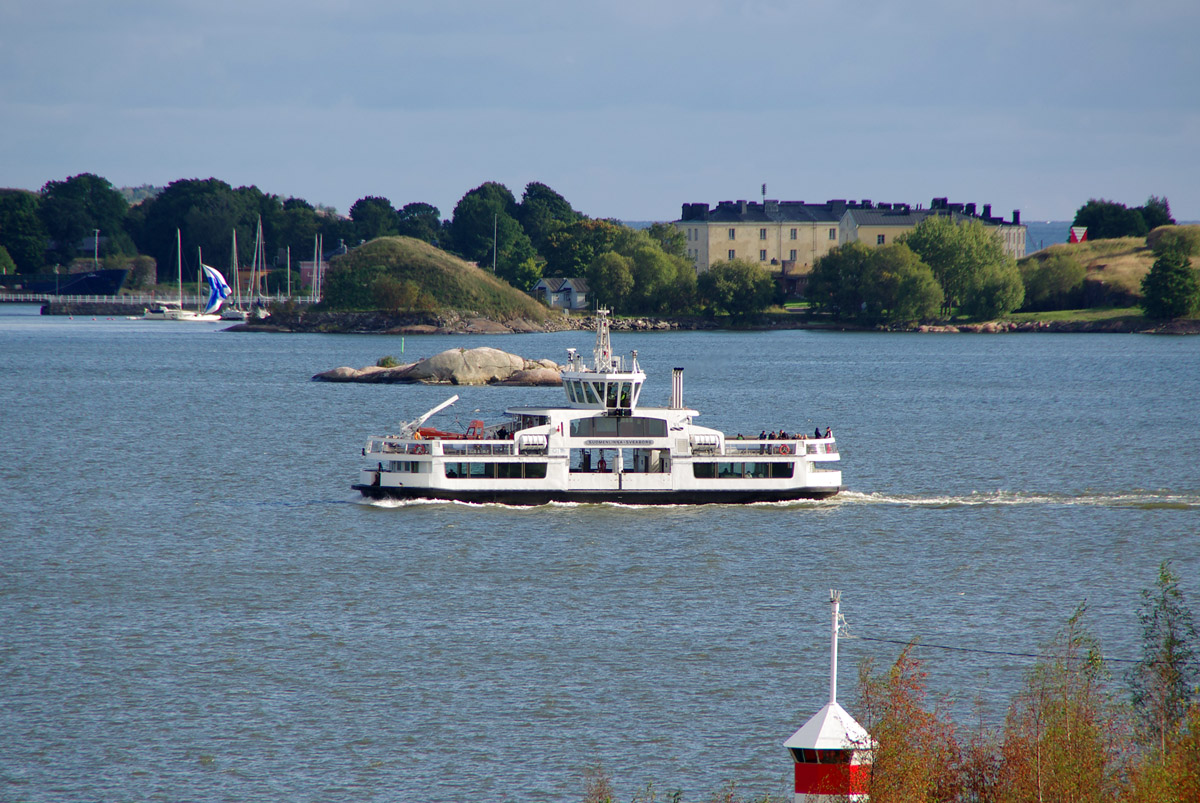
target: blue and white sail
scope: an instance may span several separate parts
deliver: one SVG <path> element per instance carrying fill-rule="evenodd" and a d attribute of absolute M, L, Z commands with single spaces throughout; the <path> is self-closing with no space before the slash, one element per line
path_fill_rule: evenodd
<path fill-rule="evenodd" d="M 211 290 L 207 305 L 204 311 L 207 315 L 219 310 L 224 300 L 230 296 L 232 290 L 220 272 L 210 266 L 201 264 L 206 279 L 210 285 Z"/>

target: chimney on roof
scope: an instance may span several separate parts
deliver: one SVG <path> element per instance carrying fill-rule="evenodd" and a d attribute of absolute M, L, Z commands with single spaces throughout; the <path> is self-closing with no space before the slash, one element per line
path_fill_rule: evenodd
<path fill-rule="evenodd" d="M 1013 210 L 1013 214 L 1012 221 L 1013 225 L 1020 225 L 1020 210 Z"/>
<path fill-rule="evenodd" d="M 970 202 L 965 204 L 964 211 L 965 214 L 972 217 L 976 216 L 976 205 L 974 202 Z"/>
<path fill-rule="evenodd" d="M 739 199 L 737 202 L 740 213 L 745 214 L 748 206 L 747 201 L 743 199 Z"/>
<path fill-rule="evenodd" d="M 984 204 L 982 208 L 983 209 L 982 216 L 985 219 L 990 219 L 992 215 L 991 214 L 991 204 Z"/>
<path fill-rule="evenodd" d="M 764 200 L 764 211 L 769 215 L 774 215 L 778 213 L 779 209 L 779 200 Z"/>
<path fill-rule="evenodd" d="M 832 213 L 839 216 L 844 213 L 847 207 L 847 203 L 845 199 L 832 199 L 827 201 L 827 205 Z"/>
<path fill-rule="evenodd" d="M 944 197 L 932 198 L 930 208 L 934 210 L 945 209 L 948 205 L 948 198 Z"/>

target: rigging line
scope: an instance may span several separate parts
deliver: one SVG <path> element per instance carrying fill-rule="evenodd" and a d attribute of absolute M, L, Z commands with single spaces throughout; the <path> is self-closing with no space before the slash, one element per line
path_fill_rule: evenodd
<path fill-rule="evenodd" d="M 909 641 L 861 636 L 851 636 L 849 637 L 861 640 L 904 645 L 912 644 L 917 647 L 954 651 L 995 655 L 1044 659 L 1052 656 L 1044 654 L 1017 652 L 932 644 L 929 644 L 914 640 Z M 1141 663 L 1139 659 L 1117 658 L 1102 657 L 1105 663 Z"/>

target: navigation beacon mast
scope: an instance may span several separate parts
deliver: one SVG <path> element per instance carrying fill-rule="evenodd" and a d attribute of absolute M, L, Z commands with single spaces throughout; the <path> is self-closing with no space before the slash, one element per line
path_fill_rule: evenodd
<path fill-rule="evenodd" d="M 837 681 L 837 655 L 840 597 L 840 591 L 830 590 L 832 620 L 829 701 L 784 743 L 794 759 L 795 781 L 794 803 L 829 803 L 846 799 L 862 803 L 869 801 L 866 792 L 870 768 L 872 740 L 868 732 L 836 701 Z"/>

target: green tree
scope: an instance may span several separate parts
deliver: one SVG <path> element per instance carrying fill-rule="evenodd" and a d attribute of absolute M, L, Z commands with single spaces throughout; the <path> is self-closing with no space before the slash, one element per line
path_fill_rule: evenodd
<path fill-rule="evenodd" d="M 1200 309 L 1200 283 L 1195 269 L 1191 267 L 1189 258 L 1179 250 L 1166 250 L 1157 258 L 1141 283 L 1143 298 L 1141 304 L 1145 315 L 1151 318 L 1170 319 L 1188 316 Z"/>
<path fill-rule="evenodd" d="M 709 269 L 698 277 L 698 294 L 710 310 L 717 313 L 726 313 L 738 319 L 764 311 L 774 298 L 776 287 L 771 275 L 758 264 L 745 260 L 736 259 L 727 261 L 719 261 L 712 264 Z"/>
<path fill-rule="evenodd" d="M 617 312 L 624 310 L 628 296 L 634 285 L 633 272 L 633 260 L 613 251 L 608 251 L 596 256 L 586 270 L 586 278 L 591 289 L 593 300 L 599 308 L 607 308 Z"/>
<path fill-rule="evenodd" d="M 407 203 L 397 214 L 398 226 L 398 233 L 403 236 L 413 237 L 432 244 L 438 244 L 442 228 L 440 212 L 436 206 L 422 202 Z"/>
<path fill-rule="evenodd" d="M 124 196 L 105 179 L 88 172 L 60 181 L 49 181 L 42 187 L 39 213 L 46 231 L 52 239 L 55 257 L 62 262 L 68 262 L 76 257 L 80 241 L 92 238 L 97 228 L 107 240 L 100 253 L 134 253 L 134 246 L 125 232 L 124 221 L 128 206 Z"/>
<path fill-rule="evenodd" d="M 624 250 L 632 237 L 632 232 L 625 227 L 612 221 L 592 219 L 581 219 L 549 235 L 541 254 L 548 261 L 544 273 L 548 276 L 575 277 L 583 275 L 598 255 L 610 251 Z"/>
<path fill-rule="evenodd" d="M 659 244 L 663 251 L 672 256 L 683 258 L 687 258 L 687 241 L 685 232 L 671 223 L 655 222 L 648 227 L 647 234 Z"/>
<path fill-rule="evenodd" d="M 453 250 L 459 255 L 482 266 L 491 266 L 493 261 L 493 247 L 495 243 L 497 256 L 497 273 L 499 273 L 498 252 L 504 248 L 507 240 L 516 236 L 517 232 L 524 233 L 516 219 L 517 205 L 514 197 L 505 185 L 495 182 L 486 182 L 464 194 L 455 207 L 449 229 Z"/>
<path fill-rule="evenodd" d="M 997 230 L 973 219 L 957 223 L 948 216 L 929 215 L 902 239 L 932 270 L 943 290 L 947 307 L 959 306 L 971 317 L 994 317 L 1005 314 L 1018 307 L 1023 299 L 1023 287 L 1014 261 L 1005 253 Z"/>
<path fill-rule="evenodd" d="M 676 279 L 676 267 L 672 258 L 654 243 L 644 242 L 634 249 L 629 256 L 632 261 L 631 269 L 634 285 L 630 294 L 630 303 L 631 311 L 646 313 L 654 313 L 668 311 L 671 295 L 671 286 Z"/>
<path fill-rule="evenodd" d="M 9 253 L 19 273 L 38 273 L 45 263 L 45 254 L 49 239 L 41 220 L 38 210 L 40 199 L 37 194 L 23 190 L 0 190 L 0 243 Z"/>
<path fill-rule="evenodd" d="M 991 320 L 1008 314 L 1022 305 L 1024 298 L 1024 287 L 1014 259 L 1007 259 L 1002 263 L 985 265 L 972 275 L 961 310 L 969 317 L 978 320 Z"/>
<path fill-rule="evenodd" d="M 17 271 L 16 265 L 6 248 L 0 244 L 0 275 L 6 275 L 15 274 Z"/>
<path fill-rule="evenodd" d="M 869 257 L 874 286 L 866 291 L 867 308 L 875 310 L 880 318 L 889 322 L 915 322 L 934 318 L 943 304 L 944 295 L 930 268 L 922 262 L 912 250 L 902 243 L 895 243 L 871 250 Z"/>
<path fill-rule="evenodd" d="M 1148 228 L 1152 230 L 1161 226 L 1174 225 L 1176 221 L 1171 215 L 1168 199 L 1151 195 L 1145 204 L 1137 209 Z"/>
<path fill-rule="evenodd" d="M 517 210 L 517 218 L 536 249 L 539 253 L 543 253 L 549 236 L 584 217 L 579 212 L 575 211 L 564 197 L 545 184 L 538 182 L 532 182 L 526 185 L 522 198 Z"/>
<path fill-rule="evenodd" d="M 354 224 L 354 235 L 358 242 L 365 242 L 383 236 L 393 236 L 398 234 L 398 215 L 388 198 L 376 196 L 368 196 L 359 199 L 351 207 L 349 215 Z"/>
<path fill-rule="evenodd" d="M 1024 287 L 1025 308 L 1036 310 L 1065 309 L 1076 308 L 1082 304 L 1082 291 L 1087 269 L 1072 255 L 1067 253 L 1051 253 L 1042 258 L 1036 256 L 1028 258 L 1018 265 Z"/>
<path fill-rule="evenodd" d="M 1122 767 L 1120 759 L 1121 732 L 1118 706 L 1109 689 L 1099 645 L 1083 623 L 1087 605 L 1080 605 L 1048 650 L 1050 657 L 1040 660 L 1029 673 L 1025 685 L 1012 704 L 1005 725 L 999 799 L 1018 801 L 1072 801 L 1076 803 L 1107 803 L 1115 798 Z"/>
<path fill-rule="evenodd" d="M 1139 210 L 1127 208 L 1124 204 L 1102 199 L 1091 199 L 1078 210 L 1071 226 L 1080 226 L 1087 227 L 1088 240 L 1106 239 L 1135 236 L 1143 237 L 1150 231 L 1146 221 Z"/>
<path fill-rule="evenodd" d="M 870 248 L 856 241 L 835 248 L 816 260 L 810 277 L 806 295 L 810 302 L 840 319 L 856 319 L 864 315 L 867 307 L 868 287 L 873 279 Z"/>
<path fill-rule="evenodd" d="M 1139 620 L 1142 627 L 1143 657 L 1130 673 L 1130 684 L 1135 713 L 1138 717 L 1146 741 L 1152 744 L 1160 757 L 1165 756 L 1169 748 L 1181 736 L 1189 705 L 1195 699 L 1200 687 L 1200 656 L 1197 652 L 1198 637 L 1196 627 L 1179 585 L 1180 578 L 1171 571 L 1170 561 L 1161 563 L 1154 588 L 1143 590 Z"/>

